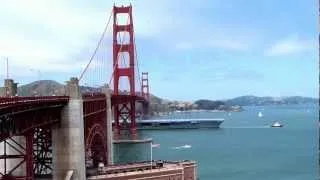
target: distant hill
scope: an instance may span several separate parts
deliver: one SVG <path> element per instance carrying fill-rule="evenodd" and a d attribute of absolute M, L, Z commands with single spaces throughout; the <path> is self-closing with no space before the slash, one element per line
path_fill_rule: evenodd
<path fill-rule="evenodd" d="M 169 100 L 163 99 L 151 94 L 150 96 L 151 98 L 150 103 L 152 111 L 159 112 L 164 112 L 168 111 L 177 110 L 177 107 L 181 109 L 181 105 L 188 104 L 189 109 L 195 109 L 193 108 L 202 109 L 213 109 L 224 110 L 229 109 L 233 106 L 257 106 L 264 105 L 287 104 L 298 104 L 311 103 L 318 104 L 318 99 L 306 97 L 297 96 L 274 98 L 276 97 L 259 97 L 250 95 L 246 96 L 242 96 L 227 100 L 215 101 L 202 99 L 194 102 L 188 102 Z M 28 84 L 22 85 L 18 87 L 18 96 L 32 96 L 39 95 L 43 96 L 60 95 L 65 95 L 65 89 L 64 85 L 52 80 L 43 80 L 39 81 L 36 81 Z M 100 92 L 101 88 L 97 88 L 85 86 L 80 87 L 82 93 L 89 92 Z"/>
<path fill-rule="evenodd" d="M 61 95 L 65 95 L 65 89 L 64 85 L 55 81 L 51 80 L 39 80 L 41 81 L 37 81 L 23 85 L 19 86 L 18 89 L 18 95 L 21 96 L 32 96 L 36 95 L 47 96 L 57 95 L 57 96 Z M 80 86 L 80 91 L 83 93 L 101 92 L 101 88 L 98 88 L 86 86 Z M 165 100 L 151 94 L 150 96 L 151 100 L 151 104 L 160 104 L 164 102 Z"/>
<path fill-rule="evenodd" d="M 209 110 L 213 109 L 217 109 L 222 106 L 225 106 L 225 103 L 221 101 L 217 101 L 205 100 L 198 100 L 193 103 L 196 104 L 198 109 Z"/>
<path fill-rule="evenodd" d="M 281 104 L 298 104 L 313 103 L 315 104 L 319 102 L 319 100 L 315 98 L 303 97 L 299 96 L 283 97 L 260 97 L 249 95 L 248 96 L 244 96 L 238 97 L 231 99 L 225 101 L 226 104 L 231 105 L 250 106 L 272 105 Z"/>
<path fill-rule="evenodd" d="M 64 85 L 61 84 L 55 81 L 49 80 L 40 80 L 42 81 L 37 81 L 24 85 L 18 87 L 18 95 L 21 96 L 30 96 L 39 95 L 44 96 L 59 95 L 63 95 L 65 94 L 65 90 Z"/>

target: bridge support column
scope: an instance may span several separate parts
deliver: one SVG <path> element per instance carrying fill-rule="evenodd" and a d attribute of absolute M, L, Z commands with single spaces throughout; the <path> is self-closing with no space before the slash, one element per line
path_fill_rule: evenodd
<path fill-rule="evenodd" d="M 85 154 L 84 131 L 83 102 L 78 83 L 78 79 L 72 78 L 67 84 L 66 90 L 68 95 L 70 96 L 69 104 L 63 109 L 61 123 L 57 126 L 52 129 L 52 135 L 53 157 L 53 179 L 58 180 L 65 179 L 65 178 L 69 171 L 73 171 L 72 180 L 86 180 L 85 167 Z"/>
<path fill-rule="evenodd" d="M 143 103 L 142 106 L 143 114 L 142 119 L 148 119 L 150 114 L 150 107 L 149 103 Z"/>
<path fill-rule="evenodd" d="M 103 94 L 104 92 L 106 94 L 107 108 L 106 114 L 107 112 L 106 119 L 107 124 L 106 122 L 107 128 L 106 126 L 107 132 L 107 142 L 108 160 L 108 164 L 113 164 L 113 155 L 114 157 L 113 150 L 113 137 L 112 128 L 113 114 L 111 100 L 112 93 L 110 88 L 108 86 L 103 88 Z"/>
<path fill-rule="evenodd" d="M 4 85 L 3 94 L 2 92 L 1 96 L 16 96 L 17 94 L 17 83 L 15 83 L 13 79 L 5 79 L 4 81 Z"/>

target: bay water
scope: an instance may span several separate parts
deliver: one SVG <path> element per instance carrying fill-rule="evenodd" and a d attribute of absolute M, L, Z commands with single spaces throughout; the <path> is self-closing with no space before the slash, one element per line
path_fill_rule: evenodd
<path fill-rule="evenodd" d="M 160 148 L 153 148 L 153 160 L 195 160 L 198 164 L 198 176 L 200 180 L 210 180 L 214 179 L 223 180 L 253 180 L 257 179 L 262 180 L 314 180 L 319 178 L 319 162 L 318 158 L 319 152 L 319 145 L 318 105 L 310 104 L 302 105 L 251 106 L 245 107 L 245 111 L 239 112 L 186 112 L 175 113 L 168 116 L 158 118 L 225 118 L 219 129 L 160 130 L 148 130 L 140 131 L 139 136 L 143 138 L 153 138 L 153 143 L 160 144 Z M 151 156 L 150 144 L 142 144 L 130 145 L 122 144 L 114 146 L 115 157 L 114 158 L 116 163 L 123 163 L 135 161 L 150 161 Z M 277 121 L 285 126 L 282 128 L 271 128 L 270 125 Z M 257 116 L 260 111 L 264 115 L 261 117 Z"/>

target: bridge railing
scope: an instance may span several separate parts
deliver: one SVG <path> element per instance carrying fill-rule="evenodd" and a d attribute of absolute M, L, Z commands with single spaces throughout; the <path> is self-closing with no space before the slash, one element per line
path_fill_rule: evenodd
<path fill-rule="evenodd" d="M 38 97 L 0 97 L 0 107 L 19 103 L 26 103 L 43 102 L 49 102 L 64 101 L 68 101 L 69 99 L 69 97 L 67 96 L 42 96 Z"/>
<path fill-rule="evenodd" d="M 107 96 L 103 93 L 83 93 L 82 96 L 83 99 L 92 98 L 104 98 Z"/>

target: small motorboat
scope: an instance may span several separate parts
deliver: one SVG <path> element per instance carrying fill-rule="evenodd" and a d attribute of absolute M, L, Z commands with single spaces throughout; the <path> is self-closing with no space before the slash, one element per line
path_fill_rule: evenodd
<path fill-rule="evenodd" d="M 263 117 L 263 116 L 262 112 L 259 112 L 258 115 L 258 117 Z"/>
<path fill-rule="evenodd" d="M 185 144 L 187 145 L 181 146 L 184 148 L 191 148 L 193 146 L 189 145 Z"/>
<path fill-rule="evenodd" d="M 188 149 L 192 147 L 193 146 L 189 145 L 185 144 L 186 145 L 175 147 L 172 148 L 174 149 Z"/>
<path fill-rule="evenodd" d="M 271 127 L 277 127 L 275 128 L 283 127 L 283 125 L 278 122 L 276 122 L 272 124 Z"/>

